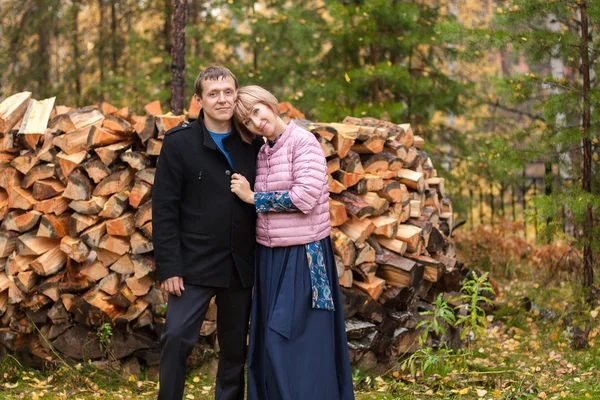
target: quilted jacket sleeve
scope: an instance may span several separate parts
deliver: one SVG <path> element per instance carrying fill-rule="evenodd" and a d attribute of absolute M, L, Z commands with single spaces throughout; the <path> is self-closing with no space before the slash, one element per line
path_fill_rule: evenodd
<path fill-rule="evenodd" d="M 311 212 L 318 203 L 320 197 L 328 181 L 326 160 L 320 145 L 315 137 L 310 132 L 303 132 L 297 135 L 293 150 L 292 181 L 291 189 L 289 193 L 293 203 L 299 210 L 305 214 Z"/>

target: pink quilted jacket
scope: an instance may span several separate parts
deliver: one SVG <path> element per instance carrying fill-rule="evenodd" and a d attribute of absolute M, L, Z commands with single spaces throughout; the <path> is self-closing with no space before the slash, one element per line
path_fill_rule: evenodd
<path fill-rule="evenodd" d="M 279 247 L 304 244 L 319 240 L 329 236 L 331 230 L 329 210 L 328 173 L 325 157 L 320 145 L 313 134 L 297 126 L 294 122 L 290 121 L 287 128 L 272 148 L 267 143 L 262 147 L 257 157 L 257 170 L 254 191 L 261 192 L 289 191 L 291 201 L 302 212 L 270 212 L 257 214 L 257 243 L 270 247 Z"/>

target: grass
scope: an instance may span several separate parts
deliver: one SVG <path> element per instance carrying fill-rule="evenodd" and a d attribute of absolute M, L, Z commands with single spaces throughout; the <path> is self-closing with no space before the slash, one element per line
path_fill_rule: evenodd
<path fill-rule="evenodd" d="M 577 301 L 572 294 L 577 290 L 569 285 L 553 287 L 541 287 L 534 282 L 517 281 L 504 284 L 504 297 L 499 299 L 506 305 L 489 317 L 486 335 L 474 343 L 463 353 L 429 376 L 417 376 L 401 375 L 396 372 L 382 377 L 355 370 L 354 379 L 357 400 L 378 399 L 385 400 L 400 399 L 600 399 L 600 329 L 597 322 L 599 308 L 593 309 Z M 6 355 L 0 363 L 0 399 L 140 399 L 156 397 L 157 383 L 140 378 L 124 378 L 117 371 L 98 367 L 89 362 L 72 365 L 59 365 L 44 371 L 33 370 L 23 365 L 11 355 Z M 583 350 L 572 350 L 569 344 L 569 328 L 561 322 L 567 305 L 576 325 L 583 327 L 590 322 L 594 323 L 590 335 L 590 347 Z M 214 380 L 193 370 L 188 377 L 185 399 L 211 399 L 214 388 Z M 554 312 L 559 318 L 555 320 L 542 319 L 542 314 L 526 312 L 518 300 L 523 296 L 527 296 L 540 306 Z"/>

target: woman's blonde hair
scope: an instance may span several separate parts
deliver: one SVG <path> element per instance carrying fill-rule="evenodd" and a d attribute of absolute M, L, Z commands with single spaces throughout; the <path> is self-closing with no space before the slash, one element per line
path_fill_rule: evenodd
<path fill-rule="evenodd" d="M 253 107 L 257 103 L 261 103 L 269 107 L 277 115 L 279 115 L 278 108 L 278 102 L 274 95 L 267 90 L 257 85 L 248 85 L 238 89 L 233 115 L 236 121 L 237 121 L 243 125 L 243 121 L 248 117 Z"/>

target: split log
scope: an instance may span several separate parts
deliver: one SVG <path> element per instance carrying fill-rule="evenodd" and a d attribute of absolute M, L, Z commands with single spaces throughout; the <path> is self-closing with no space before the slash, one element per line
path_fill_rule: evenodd
<path fill-rule="evenodd" d="M 103 196 L 94 196 L 88 200 L 77 200 L 71 201 L 68 205 L 70 208 L 79 213 L 89 215 L 93 215 L 97 214 L 102 210 L 104 206 L 107 201 L 107 198 Z"/>
<path fill-rule="evenodd" d="M 35 166 L 39 164 L 40 160 L 36 157 L 31 155 L 25 154 L 27 155 L 22 155 L 14 158 L 9 162 L 11 166 L 21 173 L 26 174 Z"/>
<path fill-rule="evenodd" d="M 126 151 L 120 155 L 120 159 L 124 162 L 130 165 L 129 166 L 138 171 L 151 167 L 151 162 L 149 158 L 144 155 L 140 152 L 136 151 Z"/>
<path fill-rule="evenodd" d="M 130 277 L 125 280 L 127 285 L 135 296 L 142 296 L 146 295 L 154 283 L 154 279 L 149 276 L 145 276 L 138 279 L 134 277 Z"/>
<path fill-rule="evenodd" d="M 407 245 L 405 242 L 395 239 L 380 235 L 375 235 L 375 238 L 380 245 L 400 255 L 404 255 L 407 249 Z"/>
<path fill-rule="evenodd" d="M 397 219 L 390 215 L 381 215 L 383 216 L 371 217 L 368 218 L 373 224 L 375 228 L 373 231 L 374 234 L 381 235 L 385 236 L 389 238 L 394 238 L 398 229 L 398 224 Z"/>
<path fill-rule="evenodd" d="M 23 189 L 27 189 L 32 187 L 35 182 L 41 180 L 55 177 L 55 168 L 54 164 L 42 164 L 34 167 L 25 175 L 20 185 Z"/>
<path fill-rule="evenodd" d="M 68 183 L 64 191 L 63 196 L 68 199 L 75 200 L 89 200 L 91 197 L 93 187 L 92 183 L 87 176 L 78 170 L 74 170 L 68 177 Z"/>
<path fill-rule="evenodd" d="M 131 237 L 131 250 L 133 254 L 142 254 L 147 253 L 153 250 L 153 243 L 149 240 L 140 232 L 135 232 Z"/>
<path fill-rule="evenodd" d="M 133 264 L 134 276 L 135 278 L 139 279 L 152 273 L 155 269 L 155 265 L 154 260 L 152 257 L 141 255 L 134 255 L 130 257 Z"/>
<path fill-rule="evenodd" d="M 97 109 L 92 107 L 87 107 L 85 108 L 77 109 L 67 113 L 58 115 L 51 119 L 48 124 L 48 127 L 68 133 L 84 127 L 99 123 L 101 124 L 104 119 L 104 115 Z"/>
<path fill-rule="evenodd" d="M 60 245 L 57 244 L 55 247 L 49 250 L 29 264 L 31 267 L 38 275 L 44 276 L 48 276 L 54 274 L 59 271 L 63 268 L 67 261 L 67 255 L 60 250 Z"/>
<path fill-rule="evenodd" d="M 129 212 L 115 219 L 109 220 L 106 221 L 106 230 L 109 235 L 120 236 L 131 236 L 135 232 L 134 219 L 134 214 L 131 212 Z"/>
<path fill-rule="evenodd" d="M 354 243 L 351 239 L 338 229 L 334 228 L 331 235 L 334 252 L 337 255 L 342 259 L 344 266 L 349 267 L 353 265 L 356 259 L 356 251 Z"/>
<path fill-rule="evenodd" d="M 35 149 L 40 139 L 44 136 L 49 120 L 50 114 L 54 105 L 55 97 L 39 101 L 30 98 L 27 109 L 23 117 L 21 125 L 18 134 L 22 142 L 30 149 Z"/>
<path fill-rule="evenodd" d="M 422 172 L 416 172 L 411 170 L 405 169 L 401 169 L 398 173 L 398 177 L 400 182 L 413 189 L 419 192 L 419 193 L 423 193 L 426 187 L 424 176 Z"/>
<path fill-rule="evenodd" d="M 19 289 L 25 294 L 29 294 L 33 288 L 37 285 L 40 279 L 39 275 L 32 271 L 27 271 L 21 272 L 15 278 L 14 282 Z"/>
<path fill-rule="evenodd" d="M 378 154 L 366 155 L 362 155 L 361 158 L 362 164 L 364 168 L 365 172 L 375 174 L 380 171 L 387 171 L 389 168 L 389 159 L 382 153 L 376 153 Z"/>
<path fill-rule="evenodd" d="M 89 246 L 96 249 L 98 248 L 101 240 L 106 233 L 106 222 L 102 222 L 85 230 L 80 234 L 82 240 Z"/>
<path fill-rule="evenodd" d="M 111 131 L 116 133 L 121 136 L 131 136 L 135 130 L 133 125 L 124 119 L 118 116 L 114 115 L 105 115 L 105 118 L 103 122 L 103 127 Z"/>
<path fill-rule="evenodd" d="M 346 235 L 353 241 L 358 244 L 362 243 L 374 232 L 375 226 L 369 219 L 365 219 L 361 220 L 353 216 L 350 220 L 346 221 L 343 225 L 340 226 L 340 230 Z"/>
<path fill-rule="evenodd" d="M 58 195 L 63 194 L 66 188 L 64 184 L 60 181 L 56 179 L 46 179 L 37 181 L 33 184 L 32 193 L 33 198 L 37 200 L 44 200 L 52 198 Z"/>
<path fill-rule="evenodd" d="M 25 212 L 18 210 L 16 210 L 9 213 L 4 219 L 1 226 L 1 230 L 11 230 L 23 233 L 35 227 L 41 217 L 42 213 L 34 210 L 32 211 Z"/>
<path fill-rule="evenodd" d="M 366 216 L 370 215 L 374 212 L 374 208 L 366 202 L 356 195 L 348 191 L 344 191 L 338 195 L 333 195 L 330 197 L 342 203 L 343 203 L 347 211 L 358 218 L 362 218 Z"/>
<path fill-rule="evenodd" d="M 334 157 L 327 160 L 328 174 L 330 175 L 335 172 L 339 170 L 340 170 L 340 160 L 338 157 Z"/>
<path fill-rule="evenodd" d="M 87 215 L 78 213 L 74 213 L 70 218 L 69 223 L 69 235 L 74 237 L 78 236 L 81 232 L 98 223 L 99 217 L 92 215 Z"/>
<path fill-rule="evenodd" d="M 68 222 L 71 217 L 67 214 L 60 215 L 50 214 L 44 214 L 41 218 L 40 225 L 36 234 L 38 237 L 55 238 L 62 238 L 68 234 Z"/>
<path fill-rule="evenodd" d="M 11 167 L 5 167 L 0 167 L 0 187 L 4 188 L 7 191 L 15 187 L 21 186 L 22 181 L 22 177 L 20 173 L 15 169 Z"/>
<path fill-rule="evenodd" d="M 363 177 L 363 175 L 361 174 L 350 173 L 343 170 L 339 170 L 333 174 L 333 178 L 338 181 L 342 183 L 345 187 L 349 187 L 354 185 L 358 183 Z"/>
<path fill-rule="evenodd" d="M 358 141 L 351 147 L 352 150 L 360 154 L 374 154 L 383 151 L 384 146 L 385 142 L 384 138 L 377 136 L 372 136 L 362 142 Z"/>
<path fill-rule="evenodd" d="M 423 277 L 424 270 L 423 266 L 413 261 L 390 252 L 385 252 L 381 255 L 377 255 L 376 262 L 379 266 L 377 273 L 377 275 L 385 280 L 387 284 L 399 287 L 416 287 Z"/>
<path fill-rule="evenodd" d="M 152 238 L 152 232 L 153 226 L 151 221 L 150 221 L 140 227 L 140 229 L 144 236 L 150 240 L 151 242 Z"/>
<path fill-rule="evenodd" d="M 102 278 L 98 284 L 99 289 L 108 294 L 112 295 L 116 294 L 118 290 L 121 283 L 121 279 L 119 275 L 113 272 L 109 274 Z"/>
<path fill-rule="evenodd" d="M 137 229 L 142 226 L 148 222 L 152 220 L 152 204 L 151 200 L 141 205 L 136 212 L 134 218 L 134 225 Z M 331 206 L 330 211 L 331 213 Z M 345 214 L 345 208 L 344 211 Z M 331 200 L 330 203 L 331 205 Z"/>
<path fill-rule="evenodd" d="M 61 239 L 60 244 L 60 250 L 64 252 L 69 257 L 74 260 L 78 262 L 84 262 L 87 258 L 90 253 L 90 248 L 79 238 L 75 238 L 70 236 L 66 236 Z"/>
<path fill-rule="evenodd" d="M 98 158 L 93 158 L 83 164 L 82 167 L 86 172 L 88 176 L 92 179 L 94 183 L 98 183 L 108 176 L 111 172 L 109 168 Z"/>
<path fill-rule="evenodd" d="M 419 255 L 415 256 L 406 256 L 424 266 L 424 274 L 423 278 L 430 282 L 437 282 L 443 275 L 444 271 L 442 263 L 430 257 L 423 255 Z"/>
<path fill-rule="evenodd" d="M 328 189 L 330 193 L 334 193 L 337 194 L 342 193 L 347 188 L 343 184 L 329 176 L 328 177 Z"/>
<path fill-rule="evenodd" d="M 94 151 L 99 158 L 106 166 L 110 166 L 120 155 L 120 154 L 129 149 L 132 143 L 132 140 L 125 140 L 108 146 L 95 148 Z"/>
<path fill-rule="evenodd" d="M 31 98 L 31 92 L 24 91 L 10 96 L 0 103 L 0 133 L 5 134 L 15 127 L 20 120 L 22 120 Z"/>
<path fill-rule="evenodd" d="M 360 156 L 356 152 L 350 151 L 340 162 L 340 168 L 346 172 L 349 173 L 362 175 L 365 172 L 361 162 Z"/>
<path fill-rule="evenodd" d="M 100 147 L 111 145 L 122 141 L 127 138 L 109 129 L 103 128 L 104 127 L 93 126 L 90 130 L 87 139 L 87 146 L 91 148 Z"/>
<path fill-rule="evenodd" d="M 122 255 L 126 253 L 130 250 L 130 242 L 129 238 L 113 236 L 108 234 L 105 234 L 100 241 L 98 247 L 118 254 Z"/>
<path fill-rule="evenodd" d="M 389 179 L 391 180 L 383 180 L 383 189 L 376 192 L 378 196 L 386 199 L 391 203 L 401 203 L 408 200 L 408 193 L 405 186 L 397 181 Z"/>
<path fill-rule="evenodd" d="M 128 195 L 124 192 L 113 194 L 104 205 L 103 209 L 97 214 L 101 217 L 111 218 L 112 219 L 117 218 L 121 215 L 126 211 L 129 205 L 128 199 L 129 199 Z"/>
<path fill-rule="evenodd" d="M 398 230 L 396 236 L 396 238 L 406 243 L 407 243 L 407 248 L 409 252 L 416 252 L 417 247 L 419 243 L 421 237 L 422 229 L 418 227 L 403 224 L 398 226 Z"/>
<path fill-rule="evenodd" d="M 329 202 L 329 208 L 331 224 L 333 226 L 337 226 L 341 225 L 346 222 L 348 218 L 344 204 L 336 200 L 330 199 Z M 137 227 L 137 221 L 136 224 Z"/>
<path fill-rule="evenodd" d="M 370 295 L 373 300 L 378 300 L 383 291 L 385 287 L 386 281 L 380 278 L 374 277 L 372 282 L 366 282 L 354 281 L 354 285 L 361 290 Z"/>
<path fill-rule="evenodd" d="M 156 170 L 155 168 L 146 168 L 142 170 L 141 170 L 136 173 L 135 178 L 136 180 L 145 182 L 151 185 L 154 185 L 155 174 Z"/>
<path fill-rule="evenodd" d="M 360 244 L 356 244 L 356 250 L 357 254 L 356 258 L 354 262 L 357 265 L 361 265 L 365 263 L 374 263 L 376 254 L 375 249 L 366 242 Z"/>
<path fill-rule="evenodd" d="M 318 140 L 319 144 L 320 144 L 326 158 L 337 154 L 336 150 L 332 144 L 332 143 L 321 137 L 319 137 Z"/>
<path fill-rule="evenodd" d="M 14 187 L 8 191 L 9 196 L 8 203 L 8 208 L 16 208 L 24 210 L 31 210 L 36 203 L 36 199 L 32 197 L 31 191 L 26 189 L 22 189 L 18 187 Z"/>
<path fill-rule="evenodd" d="M 149 139 L 146 146 L 146 151 L 148 155 L 155 156 L 159 156 L 162 146 L 162 140 L 154 139 Z"/>
<path fill-rule="evenodd" d="M 103 265 L 99 260 L 96 260 L 92 262 L 86 262 L 80 270 L 80 274 L 87 277 L 96 282 L 99 281 L 109 275 L 109 269 Z M 99 283 L 97 288 L 102 289 Z"/>
<path fill-rule="evenodd" d="M 373 207 L 374 211 L 372 213 L 373 216 L 378 216 L 382 214 L 389 209 L 389 202 L 385 199 L 380 197 L 375 193 L 371 192 L 367 192 L 367 193 L 359 195 L 361 199 Z"/>
<path fill-rule="evenodd" d="M 337 133 L 339 134 L 335 135 L 331 141 L 331 143 L 337 154 L 341 158 L 345 158 L 348 153 L 352 147 L 354 143 L 354 139 L 346 136 L 342 133 Z"/>
<path fill-rule="evenodd" d="M 87 148 L 88 137 L 91 129 L 101 125 L 102 120 L 98 120 L 90 125 L 87 125 L 73 131 L 55 137 L 51 140 L 53 145 L 60 148 L 65 154 L 72 154 L 80 152 Z"/>
<path fill-rule="evenodd" d="M 149 103 L 144 107 L 144 111 L 145 111 L 147 115 L 152 116 L 157 115 L 161 115 L 163 114 L 159 100 L 156 100 L 150 103 Z"/>
<path fill-rule="evenodd" d="M 162 138 L 166 132 L 182 123 L 184 116 L 167 115 L 156 115 L 156 124 L 158 131 L 158 138 Z"/>
<path fill-rule="evenodd" d="M 145 119 L 139 122 L 135 125 L 135 129 L 138 136 L 141 140 L 143 144 L 154 138 L 156 138 L 157 134 L 156 121 L 155 117 L 151 116 L 147 116 Z"/>
<path fill-rule="evenodd" d="M 55 197 L 37 202 L 34 206 L 34 210 L 42 212 L 44 214 L 48 214 L 52 213 L 56 215 L 60 215 L 69 209 L 70 204 L 69 200 L 60 195 Z"/>
<path fill-rule="evenodd" d="M 131 255 L 126 253 L 113 263 L 110 267 L 111 270 L 122 275 L 129 275 L 134 273 L 134 268 L 133 263 L 131 259 Z"/>
<path fill-rule="evenodd" d="M 17 243 L 17 250 L 20 255 L 41 255 L 59 245 L 60 240 L 56 239 L 42 237 L 38 237 L 35 232 L 30 232 L 19 236 Z"/>
<path fill-rule="evenodd" d="M 99 183 L 94 190 L 93 193 L 94 196 L 104 196 L 113 194 L 121 191 L 134 179 L 135 173 L 131 168 L 127 168 L 116 172 L 110 175 Z"/>
<path fill-rule="evenodd" d="M 140 181 L 136 181 L 129 195 L 129 203 L 132 207 L 137 208 L 143 203 L 150 199 L 151 194 L 152 190 L 152 186 L 146 182 Z"/>

